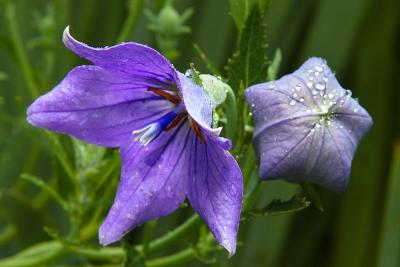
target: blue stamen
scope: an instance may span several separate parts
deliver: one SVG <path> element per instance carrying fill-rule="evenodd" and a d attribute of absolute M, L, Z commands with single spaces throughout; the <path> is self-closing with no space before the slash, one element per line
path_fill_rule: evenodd
<path fill-rule="evenodd" d="M 184 111 L 184 106 L 182 105 L 178 105 L 175 109 L 168 113 L 163 116 L 152 123 L 140 129 L 136 130 L 135 129 L 132 133 L 133 135 L 137 135 L 135 139 L 135 141 L 137 141 L 143 144 L 143 145 L 147 145 L 158 136 L 161 132 L 167 128 L 167 127 L 178 115 Z"/>

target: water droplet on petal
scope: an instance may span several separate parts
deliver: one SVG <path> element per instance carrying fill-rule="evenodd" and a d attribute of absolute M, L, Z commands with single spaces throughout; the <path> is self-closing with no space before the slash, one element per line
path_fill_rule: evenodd
<path fill-rule="evenodd" d="M 299 100 L 300 102 L 304 102 L 305 101 L 304 97 L 300 97 Z"/>
<path fill-rule="evenodd" d="M 315 86 L 316 89 L 320 90 L 324 90 L 325 89 L 325 85 L 322 83 L 317 83 Z"/>
<path fill-rule="evenodd" d="M 316 67 L 315 65 L 315 70 L 319 72 L 322 72 L 323 70 L 323 68 L 321 66 L 317 65 Z"/>
<path fill-rule="evenodd" d="M 296 103 L 296 101 L 295 100 L 291 100 L 289 103 L 290 106 L 294 106 Z"/>
<path fill-rule="evenodd" d="M 328 98 L 330 99 L 334 98 L 334 94 L 330 93 L 328 93 Z"/>
<path fill-rule="evenodd" d="M 313 87 L 313 83 L 311 82 L 307 82 L 306 85 L 308 88 L 312 88 Z"/>

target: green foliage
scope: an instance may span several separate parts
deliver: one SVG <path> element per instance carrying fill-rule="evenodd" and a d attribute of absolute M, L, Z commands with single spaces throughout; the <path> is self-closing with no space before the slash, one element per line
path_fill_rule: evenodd
<path fill-rule="evenodd" d="M 390 174 L 387 187 L 383 210 L 383 216 L 380 234 L 378 251 L 377 266 L 395 267 L 400 265 L 400 257 L 399 253 L 400 249 L 400 176 L 400 145 L 398 142 L 394 147 L 394 151 L 390 170 Z"/>
<path fill-rule="evenodd" d="M 196 12 L 191 19 L 179 24 L 173 17 L 170 24 L 157 24 L 158 30 L 168 26 L 166 33 L 180 33 L 160 45 L 159 33 L 146 30 L 147 21 L 142 12 L 150 8 L 157 17 L 165 4 L 164 0 L 156 1 L 118 0 L 110 4 L 103 0 L 74 1 L 60 0 L 54 1 L 0 0 L 0 59 L 0 258 L 0 267 L 39 266 L 121 266 L 125 260 L 127 265 L 166 266 L 176 265 L 187 266 L 282 266 L 349 266 L 353 267 L 394 266 L 399 265 L 398 147 L 392 152 L 393 140 L 399 140 L 398 99 L 398 31 L 400 2 L 389 0 L 376 1 L 370 0 L 320 0 L 317 6 L 313 0 L 297 1 L 274 1 L 268 14 L 264 13 L 270 1 L 259 0 L 199 1 L 174 1 L 174 10 L 187 10 L 193 7 Z M 240 226 L 240 236 L 237 254 L 228 261 L 197 215 L 178 225 L 187 217 L 186 209 L 158 222 L 151 236 L 149 226 L 136 228 L 128 246 L 98 247 L 97 230 L 112 202 L 118 181 L 120 163 L 117 151 L 91 146 L 58 134 L 49 134 L 26 124 L 26 109 L 34 97 L 49 90 L 60 81 L 79 59 L 61 45 L 61 32 L 66 25 L 71 25 L 85 42 L 100 46 L 113 44 L 119 41 L 138 41 L 157 48 L 172 47 L 180 53 L 182 60 L 173 62 L 178 69 L 183 71 L 192 60 L 200 70 L 203 66 L 195 58 L 194 42 L 200 45 L 195 49 L 211 74 L 222 76 L 223 81 L 228 81 L 234 91 L 227 95 L 220 121 L 223 127 L 225 118 L 232 126 L 222 135 L 236 140 L 238 135 L 251 140 L 251 117 L 239 124 L 237 114 L 249 114 L 243 102 L 243 90 L 248 85 L 277 78 L 291 71 L 305 59 L 314 55 L 326 58 L 345 86 L 350 88 L 375 119 L 373 131 L 363 140 L 355 158 L 348 190 L 343 194 L 333 194 L 318 188 L 319 198 L 314 189 L 304 188 L 305 198 L 290 198 L 298 193 L 298 187 L 282 182 L 258 182 L 256 157 L 251 149 L 235 142 L 237 155 L 246 179 L 245 209 L 259 219 Z M 266 58 L 265 30 L 268 34 L 269 55 L 276 51 L 270 66 Z M 226 59 L 237 48 L 228 66 L 227 78 L 220 72 Z M 306 208 L 299 213 L 291 212 L 305 207 L 310 204 L 318 206 L 323 202 L 324 212 Z M 282 49 L 283 59 L 281 65 L 278 48 Z M 390 176 L 387 168 L 392 158 Z M 237 32 L 240 36 L 237 43 L 234 37 Z M 170 19 L 165 11 L 163 19 Z M 263 208 L 251 211 L 254 206 Z M 260 203 L 271 203 L 265 207 Z"/>
<path fill-rule="evenodd" d="M 241 31 L 243 26 L 244 25 L 247 18 L 251 12 L 252 7 L 255 5 L 259 4 L 262 11 L 264 11 L 269 3 L 269 0 L 229 0 L 230 8 L 230 13 L 239 31 Z"/>
<path fill-rule="evenodd" d="M 227 66 L 228 72 L 228 81 L 235 92 L 238 92 L 241 87 L 246 88 L 250 85 L 265 81 L 267 77 L 268 64 L 266 50 L 267 44 L 265 30 L 264 17 L 258 5 L 254 5 L 247 19 L 243 30 L 240 35 L 236 51 L 233 56 L 229 61 Z"/>
<path fill-rule="evenodd" d="M 243 216 L 244 220 L 248 220 L 253 219 L 259 217 L 286 214 L 299 211 L 304 209 L 310 206 L 311 202 L 304 197 L 302 197 L 295 195 L 290 199 L 286 201 L 279 200 L 275 200 L 271 201 L 268 205 L 261 209 L 256 209 L 246 212 Z"/>
<path fill-rule="evenodd" d="M 278 48 L 275 52 L 273 59 L 270 66 L 268 68 L 267 74 L 268 72 L 267 80 L 269 81 L 276 80 L 281 62 L 282 61 L 282 57 L 281 50 Z"/>

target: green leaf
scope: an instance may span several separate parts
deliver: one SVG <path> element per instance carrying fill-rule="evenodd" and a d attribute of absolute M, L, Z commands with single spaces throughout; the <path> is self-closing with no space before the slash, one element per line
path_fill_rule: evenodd
<path fill-rule="evenodd" d="M 276 51 L 272 62 L 268 68 L 268 75 L 267 80 L 269 81 L 276 80 L 279 69 L 281 63 L 282 57 L 281 50 L 278 48 Z"/>
<path fill-rule="evenodd" d="M 237 50 L 228 63 L 228 81 L 235 92 L 239 91 L 242 83 L 244 89 L 253 84 L 266 81 L 268 65 L 266 50 L 267 43 L 266 42 L 264 17 L 260 9 L 259 5 L 254 5 L 247 19 L 243 30 L 239 38 Z"/>
<path fill-rule="evenodd" d="M 391 169 L 386 191 L 386 197 L 384 207 L 383 217 L 381 227 L 381 232 L 378 250 L 378 261 L 376 266 L 395 267 L 400 265 L 400 227 L 399 229 L 400 221 L 400 143 L 398 143 L 395 148 L 391 165 Z"/>
<path fill-rule="evenodd" d="M 258 4 L 260 5 L 261 10 L 264 10 L 269 2 L 269 0 L 229 0 L 230 8 L 230 13 L 238 29 L 238 30 L 242 30 L 243 25 L 244 25 L 247 18 L 250 13 L 252 6 Z"/>
<path fill-rule="evenodd" d="M 253 219 L 259 217 L 285 214 L 299 211 L 304 209 L 310 206 L 311 202 L 304 197 L 300 197 L 296 195 L 287 201 L 277 200 L 271 201 L 267 206 L 261 209 L 255 209 L 245 213 L 244 216 L 245 219 Z"/>

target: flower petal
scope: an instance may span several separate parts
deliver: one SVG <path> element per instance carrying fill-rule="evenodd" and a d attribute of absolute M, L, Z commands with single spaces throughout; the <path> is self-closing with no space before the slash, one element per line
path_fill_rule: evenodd
<path fill-rule="evenodd" d="M 126 146 L 120 147 L 120 153 L 122 161 L 122 171 L 121 178 L 116 196 L 113 205 L 99 231 L 100 243 L 106 245 L 117 241 L 121 239 L 123 235 L 136 226 L 150 220 L 156 219 L 172 212 L 178 208 L 185 198 L 187 190 L 187 159 L 189 156 L 187 148 L 189 145 L 192 131 L 187 123 L 181 123 L 177 128 L 172 131 L 164 132 L 152 142 L 146 146 L 142 146 L 139 142 L 132 141 Z"/>
<path fill-rule="evenodd" d="M 351 96 L 351 92 L 342 88 L 325 61 L 319 58 L 310 58 L 298 70 L 276 81 L 254 85 L 246 90 L 245 95 L 254 116 L 255 131 L 254 136 L 254 144 L 260 159 L 260 176 L 264 179 L 283 179 L 295 183 L 311 181 L 327 187 L 336 191 L 343 191 L 347 185 L 351 166 L 351 162 L 359 142 L 372 125 L 371 116 Z"/>
<path fill-rule="evenodd" d="M 227 152 L 222 149 L 213 139 L 207 138 L 205 143 L 201 144 L 198 137 L 193 135 L 188 148 L 190 150 L 189 159 L 189 190 L 188 197 L 192 206 L 207 223 L 211 231 L 218 242 L 227 249 L 230 255 L 235 254 L 236 244 L 236 240 L 239 224 L 242 194 L 243 188 L 241 171 L 235 159 Z"/>
<path fill-rule="evenodd" d="M 36 126 L 71 135 L 91 143 L 106 146 L 119 146 L 132 138 L 131 132 L 148 124 L 169 111 L 173 106 L 170 102 L 146 90 L 154 82 L 146 78 L 132 77 L 119 73 L 112 72 L 96 66 L 80 66 L 71 71 L 58 86 L 48 93 L 36 100 L 28 109 L 28 121 Z"/>
<path fill-rule="evenodd" d="M 212 106 L 211 101 L 204 89 L 194 83 L 191 79 L 182 74 L 183 73 L 177 72 L 180 82 L 178 86 L 182 94 L 182 97 L 186 107 L 188 114 L 201 126 L 210 127 L 212 122 Z"/>
<path fill-rule="evenodd" d="M 152 78 L 157 79 L 167 84 L 170 84 L 177 81 L 176 71 L 170 62 L 157 51 L 147 46 L 141 44 L 130 42 L 120 44 L 115 46 L 102 48 L 93 48 L 83 43 L 78 41 L 71 36 L 69 32 L 69 27 L 67 27 L 64 32 L 63 38 L 64 44 L 76 54 L 90 61 L 96 65 L 104 68 L 122 72 L 137 76 L 139 75 Z"/>
<path fill-rule="evenodd" d="M 220 131 L 221 133 L 221 128 L 215 129 L 211 129 L 213 107 L 210 98 L 204 89 L 194 83 L 191 79 L 187 77 L 183 74 L 179 72 L 177 72 L 180 82 L 178 83 L 178 87 L 182 94 L 183 100 L 188 113 L 199 125 L 206 135 L 217 143 L 221 147 L 226 150 L 230 149 L 232 145 L 230 140 L 225 138 L 219 137 Z"/>

